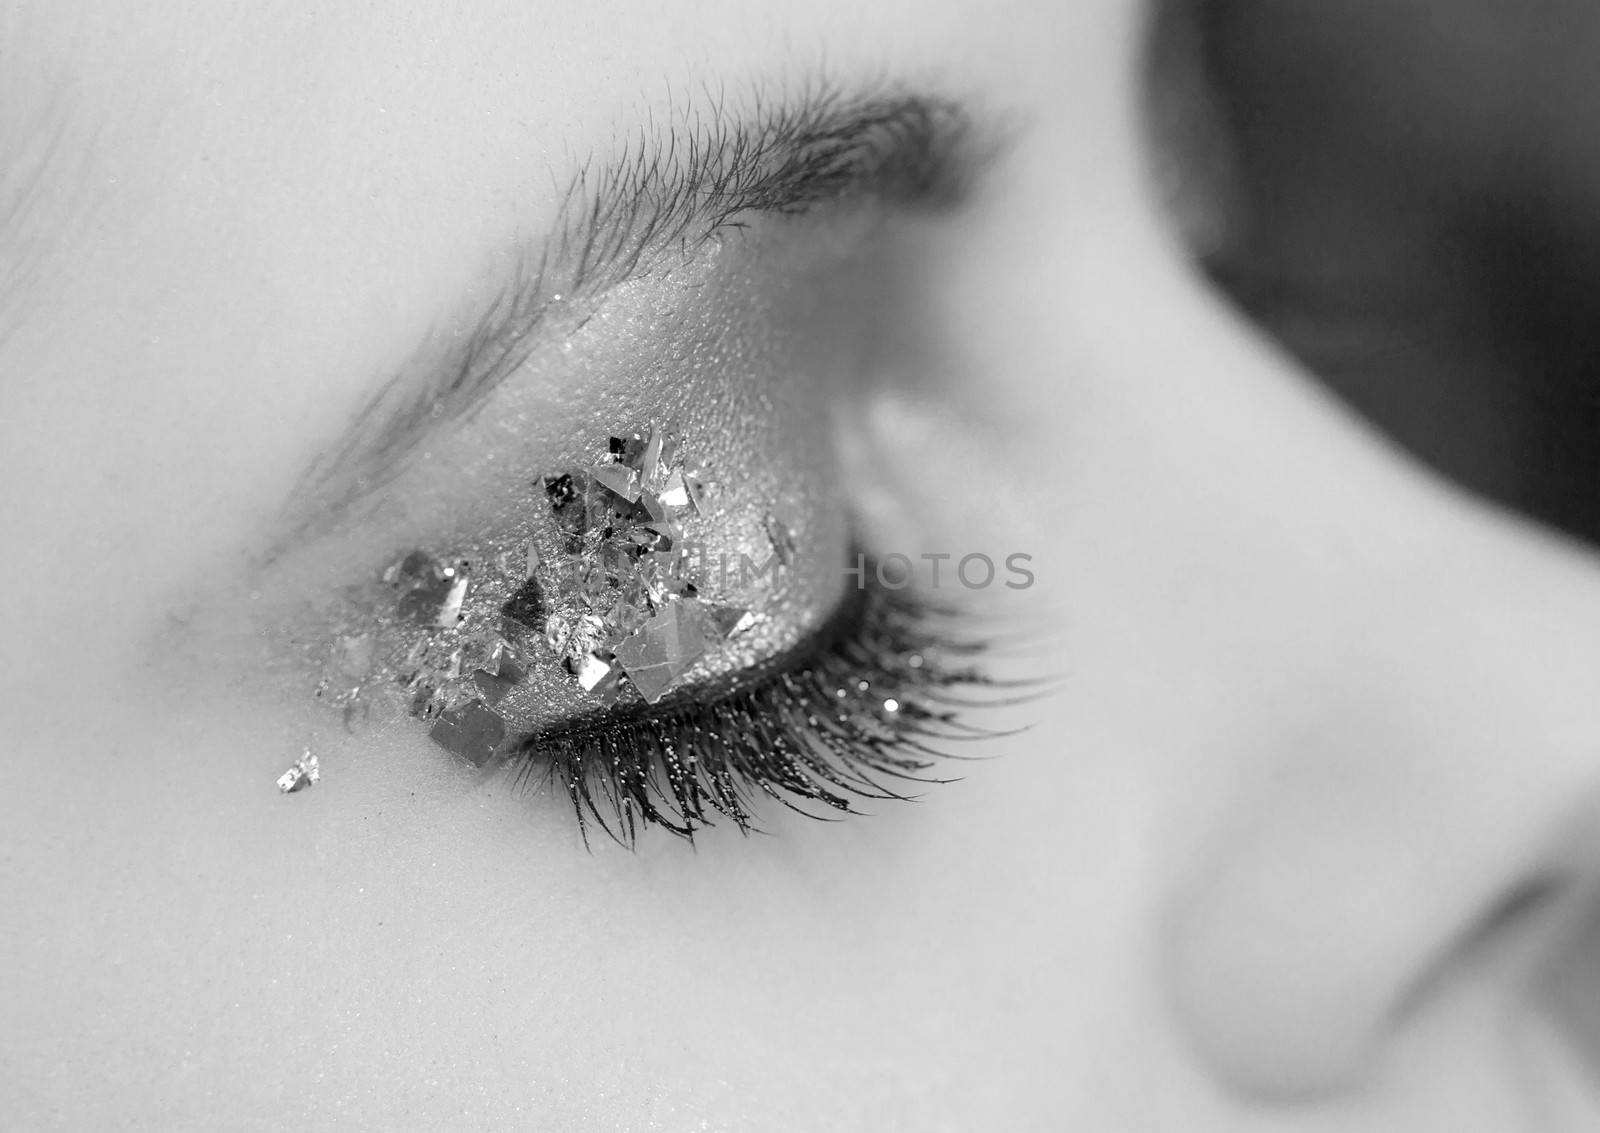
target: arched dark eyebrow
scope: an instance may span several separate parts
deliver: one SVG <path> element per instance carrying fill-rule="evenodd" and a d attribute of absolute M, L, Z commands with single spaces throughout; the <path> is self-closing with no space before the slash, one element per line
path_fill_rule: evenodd
<path fill-rule="evenodd" d="M 654 254 L 675 247 L 689 249 L 760 214 L 795 214 L 848 199 L 870 197 L 911 206 L 942 206 L 959 200 L 977 163 L 968 113 L 953 100 L 906 93 L 847 94 L 837 89 L 818 86 L 798 96 L 779 100 L 756 97 L 734 110 L 723 99 L 685 113 L 663 126 L 647 121 L 624 152 L 604 162 L 590 161 L 573 175 L 551 233 L 518 261 L 487 311 L 443 352 L 424 350 L 377 390 L 356 414 L 349 430 L 314 461 L 295 495 L 296 526 L 310 525 L 387 480 L 403 460 L 431 431 L 469 411 L 537 348 L 555 302 L 566 310 L 646 271 Z"/>

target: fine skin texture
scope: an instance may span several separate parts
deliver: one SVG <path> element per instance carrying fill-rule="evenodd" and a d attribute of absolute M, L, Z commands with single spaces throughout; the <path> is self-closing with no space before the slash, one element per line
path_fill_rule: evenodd
<path fill-rule="evenodd" d="M 15 1128 L 525 1128 L 572 1130 L 1384 1130 L 1591 1128 L 1600 1117 L 1562 1040 L 1520 985 L 1595 880 L 1591 830 L 1600 776 L 1600 572 L 1592 552 L 1474 500 L 1389 447 L 1230 311 L 1188 267 L 1151 186 L 1137 98 L 1142 12 L 1130 4 L 617 3 L 484 3 L 334 10 L 310 5 L 11 4 L 0 20 L 0 515 L 11 571 L 0 598 L 7 724 L 0 748 L 0 1111 Z M 278 673 L 250 610 L 288 584 L 244 572 L 309 465 L 385 378 L 482 293 L 483 265 L 549 227 L 575 165 L 708 90 L 801 79 L 824 63 L 836 83 L 921 85 L 977 105 L 1011 140 L 960 213 L 907 219 L 904 238 L 849 269 L 883 283 L 894 339 L 840 405 L 842 461 L 882 490 L 857 502 L 873 535 L 901 550 L 1032 554 L 1036 668 L 1065 678 L 1029 710 L 1034 730 L 988 746 L 959 782 L 835 825 L 770 814 L 761 838 L 717 828 L 692 848 L 662 836 L 586 852 L 567 813 L 449 763 L 414 729 L 379 730 L 329 742 L 318 787 L 285 799 L 271 787 L 318 716 Z M 394 533 L 351 521 L 296 576 L 332 586 L 382 562 Z M 460 505 L 441 495 L 402 508 L 407 533 L 444 530 Z M 782 253 L 753 269 L 781 289 Z M 1553 878 L 1552 900 L 1514 900 Z"/>

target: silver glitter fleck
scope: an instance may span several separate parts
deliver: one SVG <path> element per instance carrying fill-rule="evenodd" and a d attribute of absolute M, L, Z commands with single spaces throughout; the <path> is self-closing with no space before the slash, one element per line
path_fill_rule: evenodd
<path fill-rule="evenodd" d="M 610 678 L 614 679 L 614 670 L 611 663 L 594 653 L 588 653 L 577 662 L 575 676 L 580 686 L 586 691 L 593 691 L 603 682 Z"/>
<path fill-rule="evenodd" d="M 661 490 L 658 494 L 659 501 L 669 508 L 682 509 L 689 507 L 690 503 L 689 492 L 684 480 L 681 470 L 672 472 L 666 479 Z"/>
<path fill-rule="evenodd" d="M 648 434 L 643 455 L 638 465 L 641 484 L 648 490 L 653 488 L 659 473 L 664 438 L 661 430 L 653 427 Z"/>
<path fill-rule="evenodd" d="M 468 571 L 464 564 L 459 566 L 445 568 L 443 573 L 451 582 L 446 598 L 437 615 L 436 625 L 442 628 L 452 628 L 459 623 L 469 581 Z"/>
<path fill-rule="evenodd" d="M 659 431 L 661 442 L 659 451 L 656 458 L 655 475 L 656 484 L 659 485 L 667 474 L 672 471 L 678 461 L 679 445 L 679 439 L 674 433 Z"/>
<path fill-rule="evenodd" d="M 630 503 L 637 501 L 641 491 L 639 472 L 623 463 L 597 465 L 591 469 L 591 475 L 595 481 Z"/>
<path fill-rule="evenodd" d="M 318 758 L 314 753 L 307 749 L 296 762 L 277 779 L 277 787 L 280 792 L 286 794 L 294 793 L 317 783 L 321 777 Z"/>

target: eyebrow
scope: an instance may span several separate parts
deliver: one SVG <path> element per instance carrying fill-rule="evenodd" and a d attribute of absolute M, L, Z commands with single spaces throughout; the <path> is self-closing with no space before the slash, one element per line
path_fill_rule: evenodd
<path fill-rule="evenodd" d="M 754 95 L 735 108 L 722 96 L 688 108 L 663 125 L 647 119 L 631 144 L 606 160 L 589 159 L 571 176 L 547 237 L 515 255 L 510 272 L 468 333 L 452 340 L 443 354 L 424 350 L 385 381 L 357 410 L 346 433 L 316 457 L 295 489 L 295 511 L 310 502 L 323 518 L 385 483 L 435 429 L 468 413 L 537 349 L 557 303 L 565 312 L 649 271 L 654 254 L 677 247 L 687 256 L 719 233 L 743 227 L 758 215 L 798 215 L 823 206 L 870 198 L 907 206 L 946 207 L 965 196 L 978 161 L 969 114 L 960 103 L 947 98 L 893 91 L 851 93 L 819 83 L 784 98 Z"/>

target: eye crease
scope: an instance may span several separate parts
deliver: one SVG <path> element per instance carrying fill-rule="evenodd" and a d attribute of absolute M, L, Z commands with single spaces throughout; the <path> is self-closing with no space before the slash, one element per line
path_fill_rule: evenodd
<path fill-rule="evenodd" d="M 643 133 L 618 156 L 585 162 L 567 186 L 559 214 L 541 242 L 514 255 L 509 271 L 498 267 L 487 287 L 495 299 L 453 335 L 442 357 L 426 349 L 374 391 L 347 428 L 308 468 L 293 496 L 294 526 L 317 527 L 367 492 L 388 482 L 423 441 L 443 424 L 469 415 L 543 344 L 586 323 L 595 303 L 619 286 L 668 271 L 662 264 L 681 264 L 718 239 L 769 219 L 795 218 L 844 204 L 878 202 L 898 209 L 939 210 L 959 205 L 996 147 L 976 130 L 966 106 L 941 95 L 893 90 L 845 93 L 818 79 L 798 92 L 753 91 L 745 114 L 728 105 Z"/>
<path fill-rule="evenodd" d="M 533 485 L 529 522 L 505 547 L 475 556 L 413 550 L 400 558 L 358 599 L 325 654 L 317 696 L 337 706 L 352 727 L 376 711 L 418 719 L 438 747 L 474 765 L 509 764 L 520 782 L 565 792 L 586 835 L 591 824 L 629 845 L 650 825 L 687 837 L 722 817 L 749 831 L 758 794 L 800 809 L 808 802 L 850 811 L 850 797 L 902 797 L 894 781 L 923 779 L 939 752 L 929 741 L 974 738 L 982 731 L 963 731 L 941 690 L 986 680 L 974 666 L 954 667 L 945 658 L 971 653 L 949 617 L 857 570 L 863 586 L 845 591 L 821 620 L 793 600 L 789 583 L 803 538 L 770 511 L 745 522 L 673 429 L 652 426 L 608 439 L 592 464 L 541 476 Z M 285 772 L 285 792 L 315 780 Z"/>

